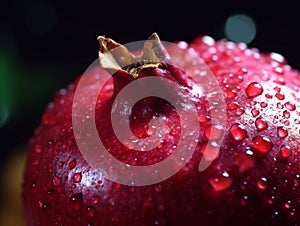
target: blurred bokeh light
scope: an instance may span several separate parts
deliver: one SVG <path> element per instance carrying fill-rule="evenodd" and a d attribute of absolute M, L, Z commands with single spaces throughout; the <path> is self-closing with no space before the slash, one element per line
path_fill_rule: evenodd
<path fill-rule="evenodd" d="M 54 27 L 57 21 L 57 16 L 55 10 L 49 3 L 44 2 L 40 2 L 36 1 L 38 2 L 32 2 L 27 5 L 24 13 L 25 15 L 25 22 L 29 30 L 35 34 L 39 35 L 43 35 L 49 33 Z"/>
<path fill-rule="evenodd" d="M 247 44 L 248 44 L 255 38 L 256 34 L 256 28 L 255 21 L 249 16 L 245 14 L 234 14 L 236 15 L 232 15 L 226 20 L 225 25 L 225 33 L 227 38 L 232 41 L 237 42 L 243 42 Z"/>

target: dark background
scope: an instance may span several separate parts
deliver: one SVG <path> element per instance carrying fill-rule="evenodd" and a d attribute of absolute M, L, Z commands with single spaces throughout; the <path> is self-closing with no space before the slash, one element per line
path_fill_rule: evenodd
<path fill-rule="evenodd" d="M 169 41 L 185 40 L 189 42 L 198 35 L 209 35 L 216 39 L 226 38 L 224 31 L 224 24 L 231 15 L 239 13 L 246 14 L 252 18 L 255 22 L 257 30 L 255 38 L 249 43 L 249 47 L 256 47 L 263 52 L 273 51 L 284 55 L 292 67 L 300 70 L 300 39 L 299 8 L 291 1 L 263 1 L 259 2 L 231 1 L 206 1 L 194 3 L 187 1 L 179 1 L 161 5 L 163 1 L 140 1 L 132 2 L 100 1 L 96 4 L 87 1 L 80 4 L 73 1 L 26 1 L 16 0 L 6 1 L 0 0 L 0 140 L 0 163 L 6 160 L 11 152 L 15 152 L 26 144 L 39 122 L 46 105 L 52 100 L 53 95 L 56 90 L 65 86 L 83 72 L 97 58 L 98 44 L 96 39 L 98 35 L 105 35 L 111 37 L 117 41 L 123 43 L 146 39 L 153 31 L 157 32 L 162 40 Z"/>

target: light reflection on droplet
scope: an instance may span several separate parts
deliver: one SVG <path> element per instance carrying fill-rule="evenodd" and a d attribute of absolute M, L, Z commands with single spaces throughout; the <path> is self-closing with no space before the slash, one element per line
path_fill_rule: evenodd
<path fill-rule="evenodd" d="M 243 42 L 247 44 L 249 43 L 255 38 L 256 34 L 256 27 L 255 23 L 253 19 L 247 15 L 243 14 L 236 14 L 231 16 L 226 20 L 225 27 L 225 34 L 227 37 L 229 39 L 236 42 Z"/>

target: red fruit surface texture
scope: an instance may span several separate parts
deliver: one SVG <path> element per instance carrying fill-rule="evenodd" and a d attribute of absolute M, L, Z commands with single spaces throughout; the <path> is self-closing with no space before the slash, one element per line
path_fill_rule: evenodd
<path fill-rule="evenodd" d="M 277 225 L 300 226 L 300 74 L 291 68 L 280 54 L 272 53 L 261 53 L 256 49 L 250 49 L 244 44 L 225 41 L 215 41 L 209 37 L 205 36 L 197 38 L 189 44 L 177 43 L 184 48 L 189 48 L 200 56 L 213 72 L 226 96 L 227 114 L 224 140 L 218 154 L 211 165 L 203 172 L 198 171 L 198 164 L 203 155 L 201 151 L 205 146 L 209 150 L 215 148 L 208 137 L 217 139 L 223 133 L 217 125 L 212 125 L 205 101 L 201 99 L 195 100 L 196 106 L 202 106 L 199 111 L 200 135 L 198 145 L 192 158 L 180 171 L 170 178 L 157 184 L 145 186 L 129 186 L 110 181 L 86 163 L 76 143 L 72 127 L 72 109 L 73 99 L 79 79 L 66 88 L 57 92 L 53 101 L 47 106 L 40 125 L 36 130 L 30 142 L 31 149 L 27 163 L 23 187 L 23 199 L 26 222 L 28 226 L 78 225 L 91 226 L 212 226 L 235 226 L 248 225 L 273 226 Z M 135 78 L 122 76 L 117 73 L 102 91 L 96 106 L 96 124 L 100 138 L 113 155 L 121 161 L 133 165 L 151 165 L 169 156 L 178 139 L 180 124 L 178 115 L 171 105 L 158 98 L 146 98 L 136 104 L 132 112 L 131 130 L 138 136 L 145 137 L 149 132 L 148 122 L 156 115 L 165 115 L 164 121 L 170 129 L 163 143 L 153 151 L 138 154 L 118 141 L 112 130 L 110 115 L 114 85 L 119 90 Z M 186 77 L 171 67 L 146 69 L 140 71 L 138 77 L 157 76 L 168 78 L 184 87 L 193 82 L 193 78 Z M 104 71 L 99 67 L 90 72 L 96 74 L 85 85 L 87 98 L 95 82 Z M 88 121 L 88 112 L 83 111 Z"/>

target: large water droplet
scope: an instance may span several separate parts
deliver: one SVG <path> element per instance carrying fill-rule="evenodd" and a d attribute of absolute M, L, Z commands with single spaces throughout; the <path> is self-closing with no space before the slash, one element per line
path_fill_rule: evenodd
<path fill-rule="evenodd" d="M 239 142 L 246 138 L 247 137 L 247 133 L 243 126 L 239 124 L 235 123 L 237 124 L 233 124 L 230 129 L 230 133 L 232 137 L 235 141 Z"/>
<path fill-rule="evenodd" d="M 281 126 L 277 128 L 277 134 L 279 138 L 284 138 L 288 135 L 288 131 L 283 127 L 281 127 Z"/>
<path fill-rule="evenodd" d="M 227 189 L 231 186 L 232 183 L 232 179 L 228 172 L 225 171 L 221 173 L 221 174 L 214 177 L 210 179 L 209 178 L 209 182 L 215 191 L 221 191 Z"/>
<path fill-rule="evenodd" d="M 256 125 L 257 130 L 260 130 L 258 131 L 266 129 L 268 126 L 268 124 L 261 118 L 257 118 L 255 122 L 255 127 Z"/>
<path fill-rule="evenodd" d="M 296 110 L 296 108 L 295 104 L 294 104 L 290 102 L 286 102 L 284 105 L 288 110 L 292 111 Z"/>
<path fill-rule="evenodd" d="M 273 145 L 272 141 L 267 137 L 266 137 L 257 136 L 252 139 L 252 146 L 254 150 L 255 151 L 259 154 L 264 154 L 268 152 L 272 149 Z"/>
<path fill-rule="evenodd" d="M 258 111 L 260 110 L 258 110 L 254 108 L 254 109 L 251 110 L 251 113 L 253 117 L 254 117 L 258 116 L 260 112 Z"/>
<path fill-rule="evenodd" d="M 81 208 L 82 202 L 82 193 L 78 193 L 73 195 L 72 195 L 70 199 L 70 207 L 75 210 L 79 210 Z"/>
<path fill-rule="evenodd" d="M 279 158 L 283 160 L 285 160 L 291 156 L 292 152 L 289 146 L 282 146 L 280 149 Z"/>
<path fill-rule="evenodd" d="M 257 82 L 253 82 L 249 84 L 246 89 L 246 93 L 249 98 L 251 98 L 261 95 L 263 91 L 263 87 L 258 83 Z"/>

